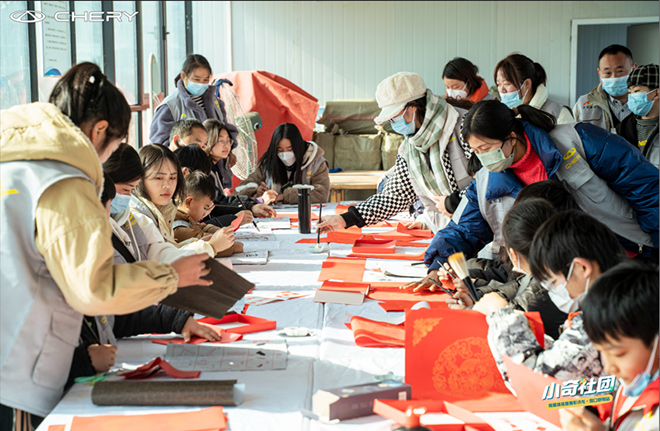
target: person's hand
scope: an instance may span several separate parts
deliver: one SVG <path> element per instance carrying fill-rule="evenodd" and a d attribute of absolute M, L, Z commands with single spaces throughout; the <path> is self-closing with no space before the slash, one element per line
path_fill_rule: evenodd
<path fill-rule="evenodd" d="M 87 349 L 93 368 L 99 373 L 108 371 L 113 366 L 115 362 L 117 350 L 117 346 L 109 344 L 100 345 L 98 344 L 91 344 Z"/>
<path fill-rule="evenodd" d="M 232 190 L 229 188 L 224 188 L 223 191 L 224 195 L 227 196 L 231 196 L 232 194 Z"/>
<path fill-rule="evenodd" d="M 278 196 L 277 192 L 273 190 L 266 190 L 261 196 L 264 201 L 265 204 L 270 204 L 276 201 Z"/>
<path fill-rule="evenodd" d="M 605 431 L 605 425 L 601 422 L 597 416 L 582 406 L 578 407 L 573 407 L 558 409 L 560 422 L 564 431 Z"/>
<path fill-rule="evenodd" d="M 234 243 L 234 253 L 243 253 L 244 251 L 244 245 L 242 242 L 236 241 Z"/>
<path fill-rule="evenodd" d="M 275 202 L 282 202 L 284 199 L 284 194 L 278 194 L 275 200 Z"/>
<path fill-rule="evenodd" d="M 402 223 L 407 229 L 413 230 L 422 229 L 422 231 L 425 227 L 425 225 L 423 222 L 419 221 L 412 221 L 414 222 Z"/>
<path fill-rule="evenodd" d="M 248 210 L 243 210 L 235 214 L 236 217 L 240 217 L 241 213 L 243 216 L 243 218 L 240 224 L 240 226 L 242 226 L 251 223 L 254 219 L 252 211 Z"/>
<path fill-rule="evenodd" d="M 202 278 L 210 273 L 210 269 L 206 267 L 205 261 L 209 258 L 208 253 L 195 254 L 197 255 L 186 256 L 178 259 L 171 263 L 171 265 L 176 271 L 179 278 L 178 287 L 184 287 L 194 285 L 210 286 L 213 282 L 210 280 L 206 280 Z"/>
<path fill-rule="evenodd" d="M 197 322 L 191 315 L 186 322 L 181 332 L 185 342 L 189 342 L 194 335 L 211 341 L 217 341 L 221 340 L 221 330 L 215 326 Z"/>
<path fill-rule="evenodd" d="M 508 305 L 508 302 L 501 296 L 496 292 L 491 292 L 482 296 L 476 304 L 474 304 L 473 310 L 478 311 L 485 315 L 488 315 L 494 311 L 498 309 Z"/>
<path fill-rule="evenodd" d="M 255 217 L 265 217 L 269 218 L 272 217 L 276 217 L 277 215 L 276 211 L 270 206 L 265 204 L 256 204 L 251 207 L 251 210 Z"/>
<path fill-rule="evenodd" d="M 447 197 L 447 196 L 442 195 L 444 196 L 436 196 L 432 197 L 432 198 L 435 203 L 436 209 L 440 211 L 441 213 L 450 218 L 451 218 L 453 214 L 447 211 L 446 207 L 445 206 L 445 201 Z"/>
<path fill-rule="evenodd" d="M 448 308 L 453 309 L 463 309 L 472 304 L 473 303 L 471 299 L 467 293 L 457 291 L 457 292 L 453 294 L 453 298 L 449 298 L 444 301 L 448 304 Z"/>
<path fill-rule="evenodd" d="M 436 281 L 438 283 L 443 284 L 443 286 L 449 290 L 454 290 L 452 279 L 443 268 L 438 270 L 431 270 L 426 277 L 419 281 L 415 281 L 402 286 L 399 288 L 405 290 L 412 289 L 413 294 L 424 290 L 428 290 L 432 292 L 438 291 L 443 292 L 432 280 Z"/>
<path fill-rule="evenodd" d="M 257 187 L 256 196 L 261 196 L 266 192 L 270 189 L 269 188 L 266 183 L 262 181 Z"/>
<path fill-rule="evenodd" d="M 323 216 L 319 222 L 317 229 L 320 229 L 321 234 L 322 233 L 340 230 L 346 228 L 346 223 L 343 217 L 339 215 L 331 215 L 327 216 Z"/>
<path fill-rule="evenodd" d="M 227 226 L 216 231 L 208 242 L 212 245 L 216 253 L 227 249 L 234 244 L 234 226 Z"/>
<path fill-rule="evenodd" d="M 227 168 L 230 169 L 236 164 L 237 160 L 237 158 L 235 154 L 232 154 L 234 153 L 230 151 L 227 158 Z"/>

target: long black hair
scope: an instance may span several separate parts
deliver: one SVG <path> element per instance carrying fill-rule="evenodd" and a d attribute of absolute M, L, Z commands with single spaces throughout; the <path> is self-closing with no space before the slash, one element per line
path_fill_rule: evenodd
<path fill-rule="evenodd" d="M 210 65 L 208 61 L 204 56 L 197 54 L 189 54 L 186 58 L 182 66 L 182 72 L 188 77 L 195 69 L 200 68 L 205 68 L 209 70 L 210 74 L 212 74 L 212 70 Z M 177 86 L 178 82 L 181 78 L 180 79 L 180 72 L 174 79 L 175 88 Z"/>
<path fill-rule="evenodd" d="M 474 135 L 485 138 L 503 141 L 507 139 L 512 131 L 519 135 L 523 135 L 524 131 L 522 122 L 515 116 L 519 114 L 523 120 L 525 120 L 547 132 L 551 131 L 556 125 L 556 120 L 554 116 L 527 105 L 522 105 L 512 110 L 498 100 L 482 100 L 474 105 L 466 114 L 463 120 L 461 131 L 464 140 L 467 141 L 470 135 Z"/>
<path fill-rule="evenodd" d="M 158 170 L 166 160 L 170 161 L 177 171 L 177 183 L 174 191 L 172 195 L 173 200 L 180 201 L 184 199 L 185 183 L 180 164 L 177 158 L 171 150 L 165 146 L 157 144 L 152 144 L 141 148 L 139 154 L 142 165 L 144 169 L 145 175 L 140 182 L 133 190 L 137 196 L 146 198 L 152 201 L 152 199 L 149 195 L 144 186 L 144 180 L 151 169 L 154 168 Z"/>
<path fill-rule="evenodd" d="M 118 148 L 103 165 L 103 171 L 109 175 L 115 184 L 130 183 L 137 180 L 141 180 L 144 174 L 144 170 L 138 152 L 128 144 L 121 143 Z"/>
<path fill-rule="evenodd" d="M 274 182 L 283 185 L 289 183 L 287 171 L 294 171 L 293 184 L 300 184 L 302 181 L 302 171 L 301 167 L 308 143 L 304 141 L 299 130 L 295 124 L 289 123 L 282 123 L 274 130 L 269 147 L 259 160 L 259 164 L 262 172 L 270 174 Z M 296 161 L 291 167 L 287 168 L 278 157 L 277 152 L 278 143 L 283 139 L 288 139 L 291 143 L 292 148 Z"/>
<path fill-rule="evenodd" d="M 95 63 L 85 62 L 76 65 L 69 69 L 56 84 L 49 98 L 49 102 L 53 104 L 77 126 L 92 125 L 99 121 L 104 120 L 108 122 L 105 141 L 101 147 L 102 151 L 112 140 L 125 138 L 128 134 L 131 117 L 130 108 L 124 96 L 108 79 Z"/>
<path fill-rule="evenodd" d="M 473 94 L 482 85 L 482 81 L 478 74 L 478 67 L 468 60 L 461 57 L 456 57 L 446 64 L 442 74 L 442 79 L 447 78 L 466 82 L 468 96 Z"/>

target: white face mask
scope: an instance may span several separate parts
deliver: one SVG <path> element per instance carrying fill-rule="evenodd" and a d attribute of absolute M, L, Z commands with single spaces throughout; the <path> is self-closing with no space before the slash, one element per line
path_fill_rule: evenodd
<path fill-rule="evenodd" d="M 289 167 L 293 165 L 296 161 L 296 159 L 294 153 L 289 151 L 290 152 L 281 152 L 277 154 L 280 159 L 285 166 Z"/>
<path fill-rule="evenodd" d="M 549 297 L 558 309 L 567 314 L 575 312 L 578 310 L 581 303 L 584 299 L 588 291 L 590 283 L 590 276 L 587 278 L 584 292 L 583 292 L 575 298 L 571 298 L 566 286 L 571 276 L 574 265 L 574 262 L 572 262 L 565 281 L 559 285 L 548 288 L 547 283 L 542 283 L 543 287 L 547 289 Z"/>
<path fill-rule="evenodd" d="M 509 254 L 509 258 L 511 262 L 512 268 L 513 271 L 516 272 L 528 275 L 528 274 L 525 270 L 521 268 L 520 263 L 519 256 L 514 251 L 514 254 Z M 513 259 L 515 255 L 516 259 Z"/>
<path fill-rule="evenodd" d="M 447 96 L 453 98 L 457 100 L 467 99 L 468 95 L 465 89 L 467 86 L 467 82 L 462 89 L 458 90 L 452 89 L 447 89 Z"/>

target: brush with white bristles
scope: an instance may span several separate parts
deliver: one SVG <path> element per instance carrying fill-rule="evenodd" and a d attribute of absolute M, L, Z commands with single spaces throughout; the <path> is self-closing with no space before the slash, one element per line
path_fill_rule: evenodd
<path fill-rule="evenodd" d="M 449 256 L 448 261 L 449 264 L 455 273 L 467 288 L 470 298 L 476 303 L 479 298 L 476 288 L 473 282 L 470 277 L 465 258 L 464 253 L 459 252 Z"/>

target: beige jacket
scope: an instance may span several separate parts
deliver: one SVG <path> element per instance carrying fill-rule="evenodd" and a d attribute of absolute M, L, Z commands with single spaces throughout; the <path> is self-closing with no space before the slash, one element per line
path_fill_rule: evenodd
<path fill-rule="evenodd" d="M 46 103 L 31 103 L 3 112 L 0 146 L 0 162 L 27 160 L 53 160 L 68 164 L 84 172 L 94 183 L 82 178 L 70 178 L 56 183 L 43 192 L 35 211 L 35 246 L 44 258 L 48 269 L 70 307 L 85 315 L 124 314 L 138 311 L 177 291 L 178 275 L 170 265 L 146 261 L 120 265 L 113 265 L 112 230 L 104 208 L 100 203 L 99 194 L 103 184 L 102 169 L 96 151 L 89 140 L 56 106 Z"/>
<path fill-rule="evenodd" d="M 302 184 L 310 184 L 314 186 L 314 190 L 311 191 L 311 199 L 312 203 L 323 203 L 328 201 L 330 192 L 330 184 L 328 163 L 324 158 L 324 150 L 313 142 L 308 142 L 308 147 L 305 153 L 302 168 L 303 172 L 302 179 Z M 237 186 L 235 193 L 251 197 L 255 197 L 258 185 L 264 182 L 269 184 L 267 177 L 260 167 L 257 167 L 250 175 Z M 279 185 L 272 185 L 273 190 L 284 195 L 283 203 L 288 204 L 298 204 L 298 199 L 297 190 L 289 187 L 282 192 Z"/>
<path fill-rule="evenodd" d="M 549 96 L 547 88 L 544 84 L 540 84 L 537 88 L 535 93 L 533 97 L 530 101 L 529 105 L 540 110 L 547 111 L 544 108 L 549 99 Z M 562 106 L 557 116 L 557 124 L 566 124 L 575 122 L 573 115 L 568 107 Z M 554 115 L 556 113 L 550 112 Z"/>

